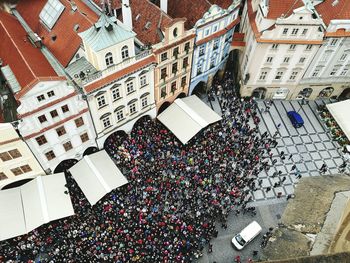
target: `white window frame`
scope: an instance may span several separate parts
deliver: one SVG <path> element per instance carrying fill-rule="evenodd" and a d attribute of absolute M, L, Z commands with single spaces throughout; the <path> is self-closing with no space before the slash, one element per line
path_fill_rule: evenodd
<path fill-rule="evenodd" d="M 330 42 L 330 46 L 336 46 L 337 42 L 338 44 L 338 39 L 334 38 L 336 39 L 332 39 Z"/>
<path fill-rule="evenodd" d="M 148 97 L 146 96 L 147 97 L 143 97 L 141 100 L 141 105 L 143 109 L 145 107 L 148 106 Z"/>
<path fill-rule="evenodd" d="M 290 57 L 285 57 L 283 61 L 283 63 L 289 63 Z"/>
<path fill-rule="evenodd" d="M 266 60 L 266 63 L 272 63 L 273 59 L 273 57 L 269 56 L 268 56 Z"/>
<path fill-rule="evenodd" d="M 265 80 L 267 76 L 268 72 L 266 71 L 261 71 L 259 78 L 259 80 Z"/>
<path fill-rule="evenodd" d="M 288 28 L 284 28 L 282 34 L 283 35 L 287 35 L 288 33 L 289 28 L 288 30 Z"/>
<path fill-rule="evenodd" d="M 299 29 L 297 28 L 293 28 L 291 34 L 292 35 L 294 36 L 298 34 Z"/>
<path fill-rule="evenodd" d="M 129 58 L 129 50 L 127 45 L 126 45 L 122 47 L 121 52 L 122 59 L 124 60 L 128 58 Z"/>
<path fill-rule="evenodd" d="M 141 77 L 140 75 L 140 87 L 143 87 L 147 85 L 147 76 L 146 75 L 142 75 Z"/>
<path fill-rule="evenodd" d="M 102 119 L 102 121 L 103 127 L 106 128 L 111 127 L 111 125 L 110 116 L 108 116 Z"/>
<path fill-rule="evenodd" d="M 116 118 L 118 122 L 124 119 L 124 110 L 122 109 L 116 112 Z"/>
<path fill-rule="evenodd" d="M 341 61 L 345 61 L 347 59 L 348 55 L 348 53 L 343 53 L 340 58 L 339 60 Z"/>
<path fill-rule="evenodd" d="M 279 46 L 279 44 L 272 44 L 271 50 L 272 49 L 273 50 L 277 50 Z"/>
<path fill-rule="evenodd" d="M 100 108 L 106 105 L 107 105 L 105 95 L 100 95 L 102 96 L 99 96 L 96 98 L 98 106 L 98 108 Z"/>
<path fill-rule="evenodd" d="M 275 80 L 281 80 L 283 78 L 284 72 L 282 71 L 277 71 L 276 75 L 274 79 Z"/>
<path fill-rule="evenodd" d="M 312 77 L 317 77 L 320 72 L 320 68 L 319 70 L 318 68 L 314 70 L 312 74 Z"/>
<path fill-rule="evenodd" d="M 290 76 L 289 80 L 295 80 L 297 76 L 299 73 L 298 71 L 293 71 Z"/>
<path fill-rule="evenodd" d="M 110 52 L 109 52 L 105 54 L 105 63 L 107 67 L 112 66 L 114 63 L 113 58 L 113 54 Z"/>
<path fill-rule="evenodd" d="M 133 81 L 130 81 L 126 83 L 127 89 L 127 94 L 129 94 L 135 91 L 134 86 L 134 85 Z M 130 88 L 131 86 L 131 90 Z"/>
<path fill-rule="evenodd" d="M 301 64 L 305 63 L 306 59 L 306 57 L 301 57 L 299 60 L 300 65 Z"/>
<path fill-rule="evenodd" d="M 119 99 L 120 97 L 121 99 L 121 92 L 119 87 L 115 87 L 117 88 L 113 88 L 112 91 L 112 95 L 113 101 L 115 101 Z"/>
<path fill-rule="evenodd" d="M 129 111 L 130 115 L 131 115 L 137 112 L 137 109 L 136 102 L 133 103 L 129 105 Z"/>
<path fill-rule="evenodd" d="M 340 76 L 346 76 L 349 70 L 346 68 L 345 69 L 344 68 L 340 74 Z"/>

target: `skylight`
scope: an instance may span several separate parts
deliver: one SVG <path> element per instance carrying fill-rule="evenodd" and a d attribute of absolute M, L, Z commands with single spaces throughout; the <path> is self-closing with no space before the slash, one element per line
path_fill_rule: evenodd
<path fill-rule="evenodd" d="M 39 16 L 43 23 L 50 29 L 52 29 L 60 15 L 61 15 L 64 9 L 64 5 L 58 0 L 48 0 L 48 1 L 40 13 L 40 15 Z"/>

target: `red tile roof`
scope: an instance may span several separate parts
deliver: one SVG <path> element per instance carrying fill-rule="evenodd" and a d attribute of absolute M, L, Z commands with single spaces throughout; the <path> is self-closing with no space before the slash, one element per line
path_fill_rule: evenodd
<path fill-rule="evenodd" d="M 304 5 L 302 0 L 270 0 L 269 3 L 269 10 L 267 16 L 268 19 L 276 19 L 282 16 L 283 15 L 286 17 L 290 16 L 293 12 L 293 10 L 300 7 Z"/>
<path fill-rule="evenodd" d="M 350 19 L 350 1 L 348 0 L 339 0 L 337 4 L 333 6 L 332 4 L 335 0 L 325 0 L 324 2 L 316 6 L 316 9 L 319 14 L 322 15 L 322 19 L 327 26 L 329 24 L 331 20 L 338 19 Z"/>
<path fill-rule="evenodd" d="M 155 44 L 161 42 L 162 38 L 158 28 L 159 28 L 164 32 L 164 28 L 169 26 L 173 21 L 171 17 L 165 13 L 156 5 L 152 3 L 148 0 L 129 0 L 131 8 L 132 14 L 133 31 L 137 33 L 137 37 L 145 44 Z M 147 29 L 146 26 L 147 22 L 148 24 Z"/>
<path fill-rule="evenodd" d="M 43 79 L 61 79 L 63 78 L 58 76 L 39 49 L 34 47 L 27 38 L 25 31 L 15 17 L 4 12 L 0 12 L 0 33 L 1 37 L 0 46 L 0 57 L 2 60 L 4 65 L 9 65 L 22 88 L 18 95 L 19 97 L 27 92 L 34 84 Z"/>
<path fill-rule="evenodd" d="M 121 0 L 111 0 L 109 1 L 111 5 L 112 10 L 113 9 L 120 9 L 122 6 Z M 109 2 L 105 0 L 93 0 L 93 2 L 97 5 L 102 8 L 103 6 L 103 2 Z"/>
<path fill-rule="evenodd" d="M 44 25 L 39 20 L 39 15 L 44 6 L 47 1 L 45 0 L 27 0 L 25 1 L 20 1 L 16 8 L 34 32 L 35 32 L 41 37 L 44 44 L 48 48 L 65 68 L 79 48 L 81 40 L 77 33 L 84 31 L 93 25 L 98 20 L 98 16 L 87 6 L 80 0 L 76 0 L 74 1 L 77 7 L 77 11 L 73 12 L 69 0 L 63 0 L 59 1 L 65 6 L 65 9 L 54 26 L 51 31 L 48 31 Z M 77 32 L 74 29 L 75 25 L 79 25 Z M 54 42 L 51 38 L 56 35 L 56 39 Z"/>
<path fill-rule="evenodd" d="M 227 9 L 233 2 L 233 0 L 209 0 L 210 3 L 215 4 L 221 7 L 222 8 Z"/>

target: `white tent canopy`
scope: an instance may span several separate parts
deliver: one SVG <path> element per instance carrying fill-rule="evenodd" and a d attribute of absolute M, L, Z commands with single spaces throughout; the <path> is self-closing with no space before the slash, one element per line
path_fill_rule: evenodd
<path fill-rule="evenodd" d="M 25 234 L 42 225 L 51 221 L 69 216 L 74 215 L 74 211 L 69 194 L 64 193 L 69 189 L 65 188 L 66 183 L 65 174 L 61 173 L 47 176 L 39 176 L 27 183 L 19 187 L 0 191 L 0 240 L 4 240 Z"/>
<path fill-rule="evenodd" d="M 211 109 L 195 95 L 180 99 L 176 99 L 168 108 L 157 117 L 159 121 L 161 121 L 184 145 L 202 129 L 209 125 L 222 119 L 218 114 Z"/>
<path fill-rule="evenodd" d="M 350 99 L 348 100 L 347 100 L 335 103 L 329 104 L 327 106 L 328 109 L 337 123 L 349 140 L 350 140 L 350 113 L 349 115 L 350 107 Z"/>
<path fill-rule="evenodd" d="M 86 156 L 76 164 L 72 167 L 69 170 L 88 200 L 91 205 L 96 204 L 104 195 L 108 193 L 114 189 L 119 187 L 128 183 L 127 179 L 124 176 L 113 161 L 106 152 L 103 150 L 96 153 Z"/>

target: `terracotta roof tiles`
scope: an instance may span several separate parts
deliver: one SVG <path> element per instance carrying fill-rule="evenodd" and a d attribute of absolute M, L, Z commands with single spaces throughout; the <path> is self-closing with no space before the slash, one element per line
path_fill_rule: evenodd
<path fill-rule="evenodd" d="M 74 1 L 77 7 L 77 11 L 72 11 L 71 4 L 68 0 L 63 0 L 59 1 L 65 6 L 65 9 L 50 32 L 39 20 L 39 15 L 47 1 L 45 0 L 27 0 L 25 1 L 20 1 L 16 8 L 34 32 L 38 34 L 44 44 L 48 48 L 65 68 L 79 48 L 81 40 L 77 33 L 81 32 L 89 28 L 97 21 L 98 17 L 93 11 L 80 0 L 76 0 Z M 76 30 L 74 29 L 80 27 Z"/>
<path fill-rule="evenodd" d="M 325 0 L 324 2 L 316 6 L 316 8 L 317 12 L 321 15 L 324 22 L 327 26 L 329 24 L 331 20 L 338 19 L 345 19 L 349 20 L 350 18 L 350 1 L 348 0 L 339 0 L 337 4 L 333 6 L 333 0 Z"/>
<path fill-rule="evenodd" d="M 283 15 L 286 17 L 290 16 L 293 12 L 293 10 L 300 7 L 304 5 L 302 0 L 282 0 L 284 1 L 278 0 L 270 0 L 269 3 L 269 10 L 267 16 L 268 19 L 276 19 L 282 16 Z"/>
<path fill-rule="evenodd" d="M 233 0 L 209 0 L 210 3 L 215 4 L 221 7 L 222 8 L 227 9 L 233 2 Z"/>

